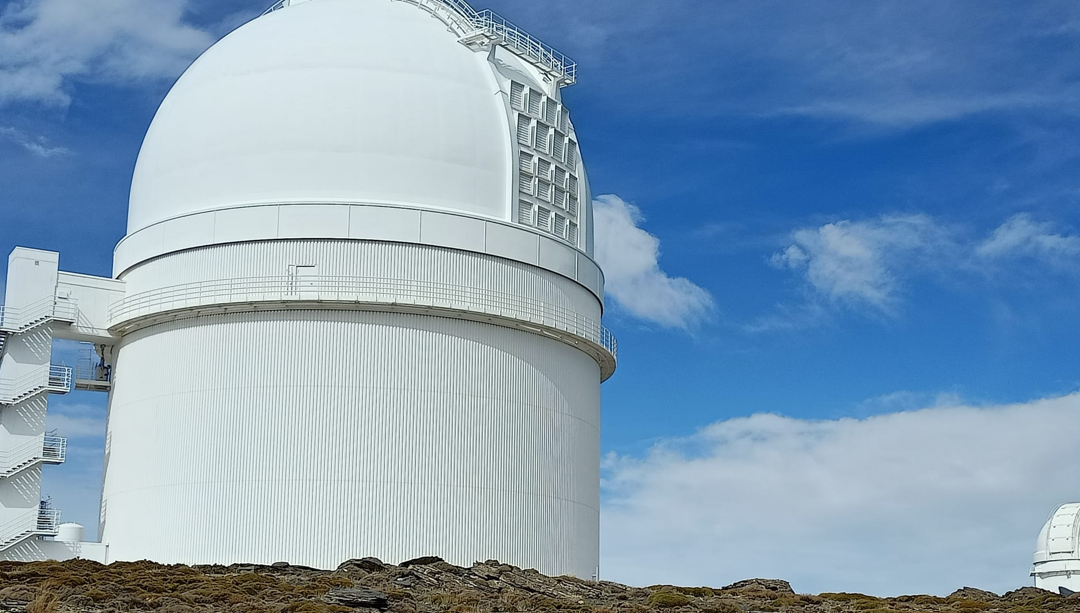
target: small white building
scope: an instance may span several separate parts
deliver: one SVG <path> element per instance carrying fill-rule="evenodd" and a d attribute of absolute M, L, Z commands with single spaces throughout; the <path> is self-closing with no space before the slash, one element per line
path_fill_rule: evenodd
<path fill-rule="evenodd" d="M 12 467 L 0 479 L 0 559 L 63 557 L 59 517 L 39 505 L 40 469 L 57 443 L 43 434 L 47 395 L 76 387 L 110 394 L 97 558 L 109 561 L 148 559 L 165 563 L 288 562 L 330 569 L 348 558 L 372 555 L 394 562 L 431 554 L 462 565 L 491 558 L 548 573 L 591 577 L 599 571 L 599 385 L 616 370 L 615 341 L 602 324 L 603 276 L 593 257 L 592 201 L 575 131 L 560 91 L 577 80 L 575 63 L 490 11 L 476 11 L 463 0 L 284 0 L 214 45 L 186 71 L 163 102 L 146 136 L 133 177 L 126 236 L 115 249 L 113 278 L 101 279 L 59 271 L 57 254 L 17 248 L 9 263 L 0 383 L 1 445 Z M 91 342 L 97 355 L 76 373 L 48 362 L 53 337 Z"/>
<path fill-rule="evenodd" d="M 1039 534 L 1031 573 L 1037 587 L 1056 592 L 1063 590 L 1080 593 L 1080 503 L 1071 503 L 1060 506 L 1050 517 Z"/>

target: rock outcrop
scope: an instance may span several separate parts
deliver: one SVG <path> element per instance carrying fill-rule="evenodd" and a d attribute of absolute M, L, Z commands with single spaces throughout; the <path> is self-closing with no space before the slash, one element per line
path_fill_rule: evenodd
<path fill-rule="evenodd" d="M 432 556 L 393 566 L 371 557 L 349 561 L 330 572 L 280 563 L 269 565 L 166 566 L 143 562 L 103 565 L 86 561 L 22 563 L 0 562 L 0 613 L 117 613 L 126 612 L 191 613 L 612 613 L 755 613 L 759 612 L 834 613 L 938 612 L 945 613 L 1080 613 L 1080 595 L 1067 597 L 1030 587 L 1000 595 L 965 587 L 947 597 L 917 596 L 882 598 L 850 593 L 796 594 L 788 582 L 775 579 L 749 579 L 718 588 L 662 585 L 640 588 L 605 581 L 595 582 L 569 577 L 551 577 L 491 560 L 462 569 Z"/>

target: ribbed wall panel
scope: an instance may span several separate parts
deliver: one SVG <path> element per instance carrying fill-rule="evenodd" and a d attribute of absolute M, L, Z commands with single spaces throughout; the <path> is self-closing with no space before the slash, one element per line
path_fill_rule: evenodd
<path fill-rule="evenodd" d="M 597 570 L 599 545 L 599 368 L 586 353 L 538 335 L 485 324 L 426 316 L 349 311 L 289 311 L 214 315 L 158 325 L 126 335 L 120 347 L 110 408 L 102 535 L 112 560 L 152 559 L 160 562 L 213 563 L 281 561 L 330 569 L 347 558 L 373 555 L 395 563 L 419 555 L 437 555 L 460 565 L 491 557 L 546 573 L 590 576 Z M 416 249 L 372 249 L 359 256 L 331 242 L 227 246 L 191 263 L 193 270 L 169 269 L 165 259 L 153 270 L 170 284 L 230 274 L 281 274 L 275 266 L 295 254 L 312 256 L 332 274 L 370 274 L 396 266 L 428 266 Z M 461 275 L 465 267 L 475 268 L 484 283 L 517 283 L 522 291 L 569 295 L 575 291 L 549 279 L 534 279 L 520 269 L 507 274 L 473 261 L 454 266 L 454 254 L 449 264 L 433 257 L 434 276 Z M 369 267 L 365 273 L 331 267 Z"/>
<path fill-rule="evenodd" d="M 141 264 L 124 274 L 127 296 L 181 284 L 215 280 L 288 275 L 290 265 L 316 265 L 318 275 L 370 277 L 424 281 L 457 285 L 505 293 L 570 309 L 597 322 L 601 316 L 601 304 L 590 291 L 573 280 L 537 267 L 483 254 L 410 243 L 334 240 L 277 240 L 218 245 L 175 253 Z"/>

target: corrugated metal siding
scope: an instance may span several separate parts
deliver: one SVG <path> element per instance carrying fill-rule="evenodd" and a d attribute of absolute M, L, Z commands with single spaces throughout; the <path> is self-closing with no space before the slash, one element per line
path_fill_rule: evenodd
<path fill-rule="evenodd" d="M 342 311 L 292 311 L 220 315 L 174 322 L 134 332 L 121 343 L 110 407 L 103 538 L 113 560 L 151 559 L 163 562 L 288 562 L 330 568 L 348 558 L 374 555 L 394 563 L 420 555 L 438 555 L 459 565 L 492 558 L 553 574 L 593 575 L 599 560 L 599 370 L 585 353 L 541 336 L 483 324 L 423 316 Z"/>
<path fill-rule="evenodd" d="M 417 280 L 454 284 L 506 293 L 567 308 L 596 321 L 600 321 L 601 307 L 595 296 L 581 285 L 560 275 L 530 265 L 471 252 L 408 243 L 326 240 L 280 240 L 219 245 L 168 255 L 137 266 L 125 275 L 128 296 L 173 285 L 212 280 L 289 274 L 289 265 L 317 265 L 319 275 L 335 275 Z"/>

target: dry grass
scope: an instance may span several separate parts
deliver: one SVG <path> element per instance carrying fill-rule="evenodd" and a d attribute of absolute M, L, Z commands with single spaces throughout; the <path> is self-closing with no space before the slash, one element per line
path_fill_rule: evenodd
<path fill-rule="evenodd" d="M 21 613 L 345 613 L 355 610 L 328 602 L 327 593 L 338 588 L 376 589 L 388 596 L 387 613 L 669 613 L 749 613 L 753 612 L 804 613 L 1080 613 L 1080 598 L 1067 598 L 1028 587 L 1000 597 L 968 590 L 946 598 L 930 596 L 875 597 L 856 593 L 826 593 L 814 596 L 754 586 L 735 589 L 657 585 L 649 588 L 634 588 L 611 583 L 595 583 L 569 577 L 553 578 L 491 562 L 463 570 L 441 562 L 407 567 L 378 566 L 371 570 L 344 570 L 332 573 L 292 567 L 212 566 L 203 567 L 167 566 L 146 562 L 118 563 L 108 566 L 85 561 L 21 563 L 0 562 L 0 610 Z"/>

